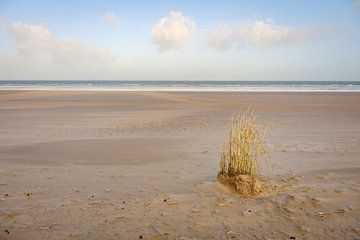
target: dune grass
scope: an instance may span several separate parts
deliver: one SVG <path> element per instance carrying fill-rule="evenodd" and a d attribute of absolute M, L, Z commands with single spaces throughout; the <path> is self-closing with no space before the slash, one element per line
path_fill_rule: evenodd
<path fill-rule="evenodd" d="M 266 129 L 261 133 L 256 123 L 256 118 L 254 109 L 249 108 L 247 111 L 241 112 L 237 115 L 233 115 L 231 123 L 228 142 L 224 142 L 220 156 L 220 170 L 218 174 L 218 178 L 220 182 L 225 182 L 227 183 L 241 180 L 245 176 L 255 181 L 255 178 L 259 172 L 259 161 L 261 157 L 266 155 L 265 142 L 264 137 L 265 139 Z M 241 179 L 237 176 L 243 176 Z M 238 188 L 242 186 L 237 186 Z"/>

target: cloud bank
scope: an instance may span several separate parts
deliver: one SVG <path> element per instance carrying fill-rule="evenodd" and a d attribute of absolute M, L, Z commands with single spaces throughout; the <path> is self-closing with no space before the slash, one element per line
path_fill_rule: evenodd
<path fill-rule="evenodd" d="M 120 18 L 113 12 L 107 12 L 101 17 L 101 21 L 106 24 L 112 26 L 116 26 L 120 25 Z"/>
<path fill-rule="evenodd" d="M 303 41 L 308 39 L 314 34 L 314 30 L 310 29 L 299 29 L 275 24 L 271 19 L 264 21 L 258 21 L 242 23 L 236 26 L 224 25 L 217 28 L 212 35 L 208 44 L 213 47 L 222 49 L 232 47 L 265 47 L 284 44 L 290 44 Z"/>
<path fill-rule="evenodd" d="M 152 38 L 154 43 L 159 46 L 160 50 L 166 50 L 176 48 L 180 48 L 184 47 L 185 43 L 189 38 L 192 31 L 195 30 L 195 22 L 189 18 L 184 16 L 181 12 L 171 11 L 166 17 L 161 19 L 152 29 Z"/>
<path fill-rule="evenodd" d="M 51 56 L 54 62 L 66 64 L 69 63 L 105 63 L 114 61 L 117 59 L 117 55 L 110 50 L 104 49 L 98 49 L 92 48 L 77 40 L 71 39 L 58 39 L 46 28 L 40 25 L 32 25 L 22 22 L 16 22 L 11 24 L 10 29 L 11 34 L 14 36 L 15 40 L 14 47 L 19 55 L 31 56 L 37 54 L 46 54 Z"/>

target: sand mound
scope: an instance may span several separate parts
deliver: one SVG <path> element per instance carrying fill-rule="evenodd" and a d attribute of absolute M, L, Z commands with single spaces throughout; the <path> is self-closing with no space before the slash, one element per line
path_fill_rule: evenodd
<path fill-rule="evenodd" d="M 220 183 L 231 186 L 236 192 L 242 195 L 249 196 L 256 196 L 260 195 L 263 191 L 263 184 L 256 177 L 256 176 L 238 174 L 238 175 L 229 176 L 225 174 L 219 174 L 217 178 Z"/>

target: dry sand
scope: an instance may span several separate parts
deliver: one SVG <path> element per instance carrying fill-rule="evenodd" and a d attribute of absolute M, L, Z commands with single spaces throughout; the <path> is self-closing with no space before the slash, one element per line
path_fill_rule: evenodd
<path fill-rule="evenodd" d="M 244 239 L 360 239 L 360 93 L 184 93 L 144 92 L 140 93 L 114 92 L 11 91 L 0 91 L 0 239 Z M 268 134 L 267 145 L 271 153 L 271 167 L 262 171 L 264 178 L 278 186 L 277 190 L 258 198 L 246 198 L 235 195 L 226 188 L 216 182 L 221 139 L 227 136 L 229 122 L 232 112 L 246 108 L 250 105 L 256 108 L 260 125 L 273 124 L 273 130 Z"/>

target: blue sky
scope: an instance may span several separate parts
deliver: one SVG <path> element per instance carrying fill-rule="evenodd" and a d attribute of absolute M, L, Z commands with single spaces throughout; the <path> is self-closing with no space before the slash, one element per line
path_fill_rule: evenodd
<path fill-rule="evenodd" d="M 360 80 L 360 1 L 351 0 L 303 1 L 258 0 L 238 1 L 196 0 L 130 1 L 121 0 L 91 1 L 32 1 L 0 0 L 0 79 L 108 79 L 131 80 L 341 80 L 355 81 Z"/>

